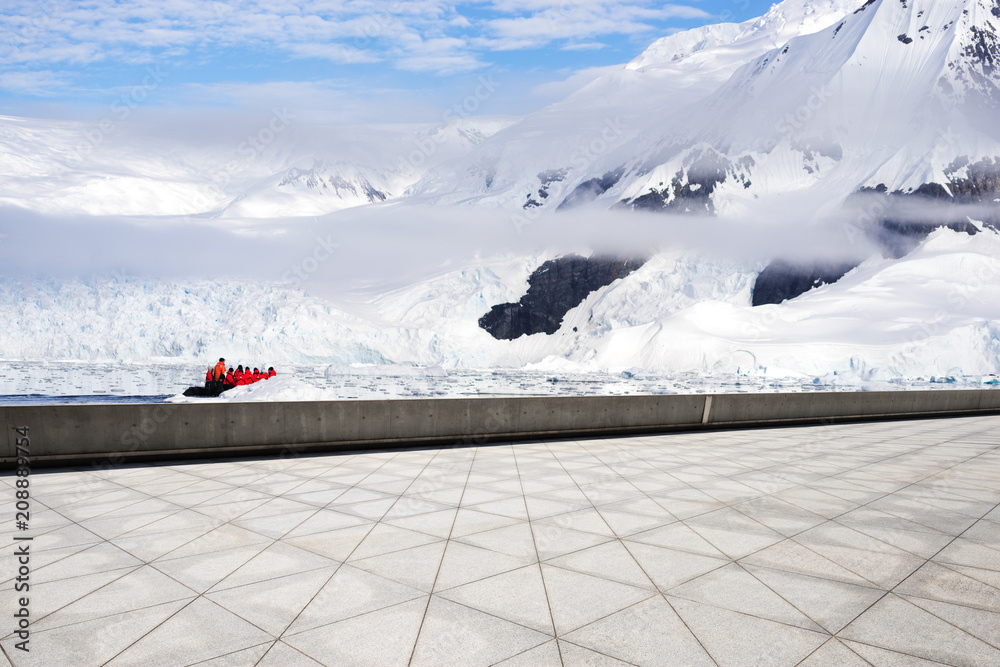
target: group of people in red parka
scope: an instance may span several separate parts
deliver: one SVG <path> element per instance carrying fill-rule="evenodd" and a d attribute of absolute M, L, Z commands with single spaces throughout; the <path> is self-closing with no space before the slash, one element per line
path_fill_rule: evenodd
<path fill-rule="evenodd" d="M 231 366 L 227 370 L 224 358 L 220 358 L 219 362 L 206 373 L 206 389 L 214 385 L 227 388 L 252 384 L 275 376 L 276 372 L 273 367 L 269 367 L 265 372 L 256 367 L 251 371 L 248 365 L 246 369 L 240 364 L 235 371 Z"/>

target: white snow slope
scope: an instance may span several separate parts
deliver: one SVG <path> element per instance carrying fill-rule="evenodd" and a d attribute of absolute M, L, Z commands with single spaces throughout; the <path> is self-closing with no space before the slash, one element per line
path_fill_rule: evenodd
<path fill-rule="evenodd" d="M 103 132 L 99 123 L 42 120 L 0 116 L 0 203 L 52 214 L 176 216 L 191 215 L 232 218 L 308 217 L 395 198 L 420 179 L 429 167 L 462 155 L 514 120 L 500 117 L 465 118 L 436 125 L 405 125 L 310 127 L 297 124 L 293 114 L 277 109 L 273 115 L 205 141 L 175 137 L 160 137 L 140 127 L 110 122 L 111 131 Z"/>
<path fill-rule="evenodd" d="M 602 77 L 570 97 L 499 132 L 463 158 L 435 167 L 411 189 L 435 202 L 537 209 L 557 209 L 582 184 L 614 173 L 597 202 L 604 208 L 652 193 L 671 203 L 695 173 L 722 168 L 722 181 L 711 196 L 713 212 L 746 214 L 757 200 L 804 192 L 821 201 L 840 201 L 865 185 L 907 190 L 930 182 L 947 183 L 946 168 L 961 156 L 975 161 L 1000 154 L 1000 106 L 1000 9 L 994 0 L 907 0 L 840 1 L 786 0 L 756 21 L 705 27 L 664 38 L 621 70 Z"/>

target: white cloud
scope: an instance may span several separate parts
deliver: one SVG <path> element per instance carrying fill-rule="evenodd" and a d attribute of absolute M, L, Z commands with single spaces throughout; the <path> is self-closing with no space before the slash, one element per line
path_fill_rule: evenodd
<path fill-rule="evenodd" d="M 612 65 L 614 66 L 595 67 L 577 70 L 565 79 L 547 82 L 534 86 L 531 90 L 531 95 L 544 101 L 561 99 L 581 88 L 592 81 L 609 72 L 622 69 L 622 65 Z"/>
<path fill-rule="evenodd" d="M 182 0 L 7 0 L 0 12 L 0 67 L 45 69 L 57 63 L 79 66 L 105 62 L 149 63 L 186 56 L 204 58 L 221 51 L 247 48 L 281 57 L 321 59 L 340 64 L 382 62 L 403 70 L 448 73 L 464 72 L 489 65 L 487 51 L 546 47 L 552 44 L 568 49 L 599 48 L 601 37 L 663 32 L 669 19 L 705 19 L 709 15 L 696 7 L 645 0 L 470 0 L 455 4 L 441 0 L 241 0 L 212 1 Z"/>
<path fill-rule="evenodd" d="M 68 77 L 63 73 L 48 71 L 16 71 L 12 72 L 0 72 L 0 89 L 21 93 L 27 93 L 41 97 L 48 97 L 58 95 L 68 84 Z"/>
<path fill-rule="evenodd" d="M 599 42 L 580 42 L 578 43 L 571 43 L 563 45 L 559 50 L 570 51 L 600 50 L 606 47 L 606 44 Z"/>
<path fill-rule="evenodd" d="M 413 122 L 434 121 L 440 119 L 440 109 L 415 97 L 412 92 L 398 89 L 372 88 L 359 91 L 354 81 L 327 79 L 316 81 L 277 81 L 257 83 L 239 83 L 187 84 L 182 87 L 183 98 L 196 109 L 234 107 L 252 113 L 268 113 L 274 108 L 286 108 L 295 115 L 296 123 L 305 125 L 328 124 L 350 124 L 380 122 Z"/>

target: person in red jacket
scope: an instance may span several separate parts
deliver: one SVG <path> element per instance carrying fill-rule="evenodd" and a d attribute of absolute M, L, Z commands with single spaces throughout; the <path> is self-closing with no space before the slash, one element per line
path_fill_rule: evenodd
<path fill-rule="evenodd" d="M 205 381 L 205 388 L 209 388 L 214 379 L 213 370 L 210 366 L 206 374 Z"/>
<path fill-rule="evenodd" d="M 267 376 L 268 378 L 273 377 L 277 374 L 273 367 L 269 367 Z"/>
<path fill-rule="evenodd" d="M 237 385 L 241 385 L 245 383 L 243 381 L 244 375 L 244 371 L 242 365 L 238 365 L 236 372 L 234 374 L 234 379 Z"/>
<path fill-rule="evenodd" d="M 235 386 L 235 380 L 233 370 L 230 366 L 227 372 L 225 378 L 225 386 Z"/>
<path fill-rule="evenodd" d="M 252 382 L 256 383 L 257 382 L 261 379 L 261 374 L 258 368 L 255 367 L 253 370 L 252 377 Z"/>

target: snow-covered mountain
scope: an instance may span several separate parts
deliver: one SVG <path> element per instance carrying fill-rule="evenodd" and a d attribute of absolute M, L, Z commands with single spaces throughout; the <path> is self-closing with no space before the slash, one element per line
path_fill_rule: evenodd
<path fill-rule="evenodd" d="M 633 61 L 602 76 L 560 102 L 522 118 L 464 118 L 437 125 L 304 128 L 277 112 L 251 132 L 210 142 L 169 140 L 96 124 L 0 118 L 0 202 L 46 212 L 139 215 L 200 215 L 236 218 L 308 217 L 397 198 L 435 205 L 472 205 L 540 213 L 596 201 L 595 206 L 744 213 L 757 199 L 806 190 L 822 202 L 841 201 L 864 186 L 910 191 L 930 183 L 947 184 L 968 177 L 966 168 L 1000 156 L 1000 125 L 996 124 L 1000 81 L 1000 12 L 996 0 L 937 2 L 930 0 L 785 0 L 757 19 L 738 24 L 709 25 L 660 38 Z"/>
<path fill-rule="evenodd" d="M 526 222 L 545 220 L 549 247 L 521 251 L 487 247 L 412 278 L 408 286 L 345 295 L 335 302 L 293 288 L 218 280 L 7 281 L 0 292 L 0 312 L 16 326 L 0 332 L 0 358 L 194 359 L 222 354 L 304 363 L 407 363 L 455 366 L 755 372 L 798 374 L 847 373 L 860 378 L 1000 372 L 1000 213 L 1000 0 L 786 0 L 752 22 L 708 26 L 661 38 L 630 63 L 600 77 L 564 100 L 520 119 L 469 118 L 440 125 L 309 129 L 291 125 L 264 145 L 182 142 L 111 132 L 82 157 L 76 154 L 91 127 L 79 124 L 0 118 L 0 203 L 47 213 L 212 217 L 219 225 L 250 219 L 276 237 L 303 216 L 327 216 L 317 223 L 337 231 L 354 212 L 372 212 L 363 225 L 384 249 L 400 220 L 428 220 L 427 234 L 454 235 L 454 220 L 438 223 L 415 211 L 457 210 L 487 238 L 487 213 L 512 220 L 511 236 Z M 629 271 L 594 286 L 562 316 L 555 331 L 497 341 L 479 324 L 483 316 L 501 304 L 517 304 L 549 259 L 580 249 L 579 222 L 586 215 L 605 220 L 613 235 L 627 210 L 701 217 L 654 217 L 663 226 L 724 234 L 709 219 L 758 227 L 761 246 L 779 235 L 762 233 L 772 221 L 783 231 L 835 223 L 856 253 L 817 273 L 792 276 L 806 287 L 781 304 L 755 300 L 755 290 L 778 247 L 725 253 L 652 243 L 630 258 Z M 865 224 L 881 234 L 859 242 L 857 230 Z M 574 268 L 562 282 L 581 280 Z"/>
<path fill-rule="evenodd" d="M 620 178 L 619 170 L 635 153 L 683 122 L 696 104 L 718 90 L 741 66 L 794 38 L 833 25 L 858 5 L 858 0 L 786 0 L 758 19 L 739 24 L 714 24 L 670 35 L 658 40 L 627 65 L 602 76 L 560 102 L 528 116 L 495 135 L 464 158 L 430 171 L 412 190 L 442 204 L 460 203 L 497 207 L 556 208 L 582 182 L 601 193 Z"/>
<path fill-rule="evenodd" d="M 1000 36 L 1000 7 L 995 0 L 936 2 L 928 0 L 817 1 L 787 0 L 756 21 L 705 27 L 662 38 L 622 70 L 606 75 L 565 100 L 502 131 L 460 161 L 432 170 L 413 190 L 433 194 L 443 203 L 472 203 L 528 209 L 570 207 L 597 199 L 600 206 L 624 205 L 651 210 L 745 213 L 756 199 L 809 190 L 817 202 L 839 202 L 865 186 L 910 192 L 933 182 L 946 187 L 965 178 L 968 164 L 993 172 L 993 158 L 1000 156 Z"/>
<path fill-rule="evenodd" d="M 399 197 L 431 167 L 467 153 L 514 120 L 502 117 L 461 118 L 434 125 L 406 125 L 313 127 L 299 126 L 291 113 L 276 109 L 273 115 L 206 141 L 182 134 L 166 138 L 141 125 L 128 125 L 107 119 L 95 123 L 0 117 L 0 202 L 44 213 L 101 215 L 196 216 L 254 218 L 313 216 Z"/>

